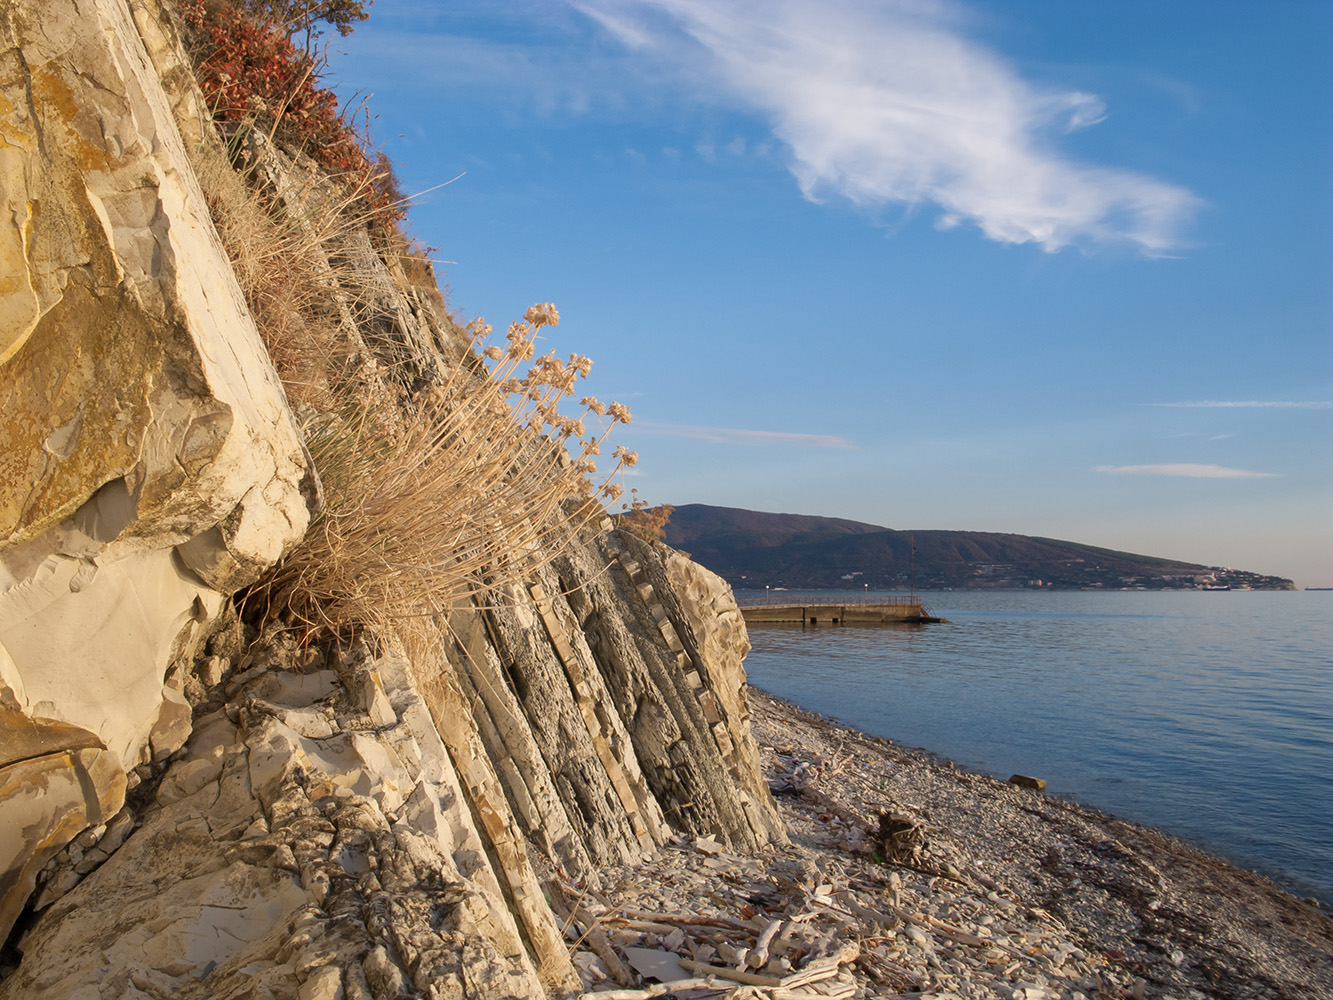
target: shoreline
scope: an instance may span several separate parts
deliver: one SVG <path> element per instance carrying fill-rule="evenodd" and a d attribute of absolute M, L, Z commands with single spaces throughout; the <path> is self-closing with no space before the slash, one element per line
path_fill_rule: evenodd
<path fill-rule="evenodd" d="M 901 998 L 907 1000 L 1324 1000 L 1333 995 L 1333 919 L 1270 882 L 1172 836 L 975 772 L 959 770 L 930 753 L 867 735 L 750 686 L 747 697 L 762 766 L 790 838 L 789 846 L 736 854 L 713 840 L 679 837 L 640 863 L 607 868 L 596 885 L 557 887 L 586 996 L 618 1000 L 714 1000 Z"/>
<path fill-rule="evenodd" d="M 806 756 L 848 757 L 825 782 L 848 808 L 869 814 L 885 803 L 921 818 L 936 836 L 953 841 L 993 878 L 1065 923 L 1073 937 L 1111 957 L 1107 961 L 1144 979 L 1148 995 L 1172 996 L 1171 988 L 1197 991 L 1208 997 L 1333 997 L 1333 920 L 1315 905 L 1294 896 L 1267 877 L 1245 869 L 1174 835 L 1102 812 L 1094 807 L 1022 788 L 985 773 L 959 769 L 933 752 L 869 735 L 751 686 L 749 692 L 754 730 L 767 771 L 775 767 L 784 737 Z M 802 832 L 816 842 L 827 839 L 819 829 L 809 826 Z M 861 776 L 847 773 L 852 754 L 859 757 Z"/>
<path fill-rule="evenodd" d="M 1200 839 L 1121 814 L 1077 798 L 1072 793 L 1042 791 L 1043 799 L 1071 807 L 1107 823 L 1120 823 L 1178 843 L 1181 847 L 1199 852 L 1220 863 L 1258 878 L 1277 890 L 1304 904 L 1314 906 L 1333 919 L 1333 898 L 1323 899 L 1318 888 L 1300 884 L 1297 876 L 1267 870 L 1261 861 L 1250 867 L 1241 860 L 1230 858 L 1219 849 Z M 1003 785 L 1009 784 L 998 772 L 987 770 L 982 762 L 960 762 L 955 758 L 927 747 L 905 743 L 886 737 L 876 736 L 836 717 L 807 708 L 788 698 L 774 694 L 751 684 L 748 689 L 791 711 L 803 714 L 833 728 L 856 733 L 869 740 L 877 740 L 933 766 L 958 774 L 969 774 L 989 779 Z"/>
<path fill-rule="evenodd" d="M 1046 778 L 1048 794 L 1162 830 L 1269 877 L 1298 898 L 1317 898 L 1326 911 L 1333 908 L 1332 847 L 1322 761 L 1330 751 L 1329 684 L 1321 653 L 1333 638 L 1324 603 L 1264 596 L 1242 599 L 1141 594 L 975 594 L 927 595 L 926 599 L 954 625 L 888 634 L 888 630 L 824 631 L 812 638 L 768 628 L 750 629 L 749 681 L 850 726 L 950 758 L 961 767 L 1007 779 L 1013 772 Z"/>

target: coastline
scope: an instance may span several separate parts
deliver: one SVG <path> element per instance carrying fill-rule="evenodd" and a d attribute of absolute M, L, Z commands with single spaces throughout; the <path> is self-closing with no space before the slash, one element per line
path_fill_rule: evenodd
<path fill-rule="evenodd" d="M 750 993 L 785 1000 L 807 994 L 826 997 L 1001 998 L 1008 1000 L 1159 1000 L 1319 1000 L 1333 995 L 1333 919 L 1267 880 L 1166 834 L 984 775 L 955 769 L 932 754 L 864 734 L 750 686 L 751 723 L 764 768 L 792 841 L 789 847 L 742 857 L 711 842 L 679 840 L 642 864 L 607 870 L 601 886 L 578 891 L 570 934 L 587 991 L 614 990 L 618 1000 Z M 643 953 L 681 960 L 646 988 L 630 970 L 607 968 L 619 956 Z M 811 986 L 801 984 L 801 970 L 822 967 L 830 978 Z M 719 969 L 748 969 L 749 986 L 736 986 Z"/>
<path fill-rule="evenodd" d="M 863 731 L 929 750 L 966 768 L 1006 779 L 1014 772 L 1047 778 L 1049 794 L 1162 830 L 1271 878 L 1295 896 L 1316 898 L 1333 909 L 1333 813 L 1324 766 L 1333 750 L 1333 693 L 1324 650 L 1333 647 L 1333 623 L 1327 602 L 1275 594 L 972 594 L 925 596 L 951 626 L 901 630 L 752 628 L 746 670 L 751 683 Z"/>
<path fill-rule="evenodd" d="M 1109 816 L 1092 808 L 1023 789 L 987 775 L 958 770 L 930 754 L 858 732 L 752 687 L 750 692 L 755 732 L 767 767 L 772 768 L 784 738 L 808 757 L 831 754 L 859 767 L 862 773 L 832 775 L 830 783 L 849 805 L 865 813 L 885 800 L 920 816 L 936 835 L 953 841 L 999 883 L 1064 924 L 1083 950 L 1101 952 L 1111 967 L 1145 980 L 1149 997 L 1193 989 L 1211 997 L 1333 997 L 1333 921 L 1316 906 L 1296 898 L 1270 880 L 1161 831 Z M 823 839 L 817 820 L 802 832 L 816 842 Z M 873 788 L 885 777 L 889 786 Z"/>

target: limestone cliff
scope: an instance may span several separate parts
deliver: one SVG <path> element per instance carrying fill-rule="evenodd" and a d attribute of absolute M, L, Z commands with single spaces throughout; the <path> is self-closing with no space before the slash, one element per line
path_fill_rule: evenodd
<path fill-rule="evenodd" d="M 0 997 L 272 997 L 531 996 L 577 988 L 560 929 L 543 895 L 549 879 L 595 884 L 600 866 L 633 863 L 677 832 L 750 848 L 785 839 L 757 762 L 744 695 L 745 628 L 724 582 L 676 553 L 600 524 L 557 536 L 553 559 L 511 554 L 534 568 L 485 597 L 438 608 L 403 637 L 380 630 L 309 646 L 274 628 L 258 634 L 234 613 L 229 599 L 298 542 L 319 505 L 318 477 L 215 230 L 195 170 L 211 134 L 169 17 L 153 4 L 110 0 L 14 0 L 0 4 L 0 187 L 9 213 L 0 226 L 0 395 L 4 400 L 0 536 L 0 936 L 12 933 Z M 444 311 L 361 238 L 352 257 L 361 293 L 353 310 L 333 285 L 327 308 L 368 354 L 392 352 L 395 369 L 426 385 L 457 363 L 458 347 Z M 253 151 L 273 189 L 293 201 L 308 187 L 299 155 L 261 144 Z"/>

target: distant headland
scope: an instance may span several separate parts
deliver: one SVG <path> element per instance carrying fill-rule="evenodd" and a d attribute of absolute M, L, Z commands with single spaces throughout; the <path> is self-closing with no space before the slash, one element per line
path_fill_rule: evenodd
<path fill-rule="evenodd" d="M 837 518 L 760 512 L 699 504 L 677 506 L 665 527 L 665 540 L 726 579 L 735 589 L 771 587 L 872 590 L 1002 589 L 1295 590 L 1292 580 L 1235 569 L 1194 564 L 1052 539 L 1005 533 L 934 530 L 908 532 Z"/>

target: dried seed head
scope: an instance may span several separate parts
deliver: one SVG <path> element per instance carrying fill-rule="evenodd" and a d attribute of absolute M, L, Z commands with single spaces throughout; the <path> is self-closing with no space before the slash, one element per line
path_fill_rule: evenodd
<path fill-rule="evenodd" d="M 539 328 L 545 325 L 558 325 L 559 317 L 554 305 L 550 303 L 538 303 L 529 308 L 524 315 L 524 319 L 535 327 Z"/>

